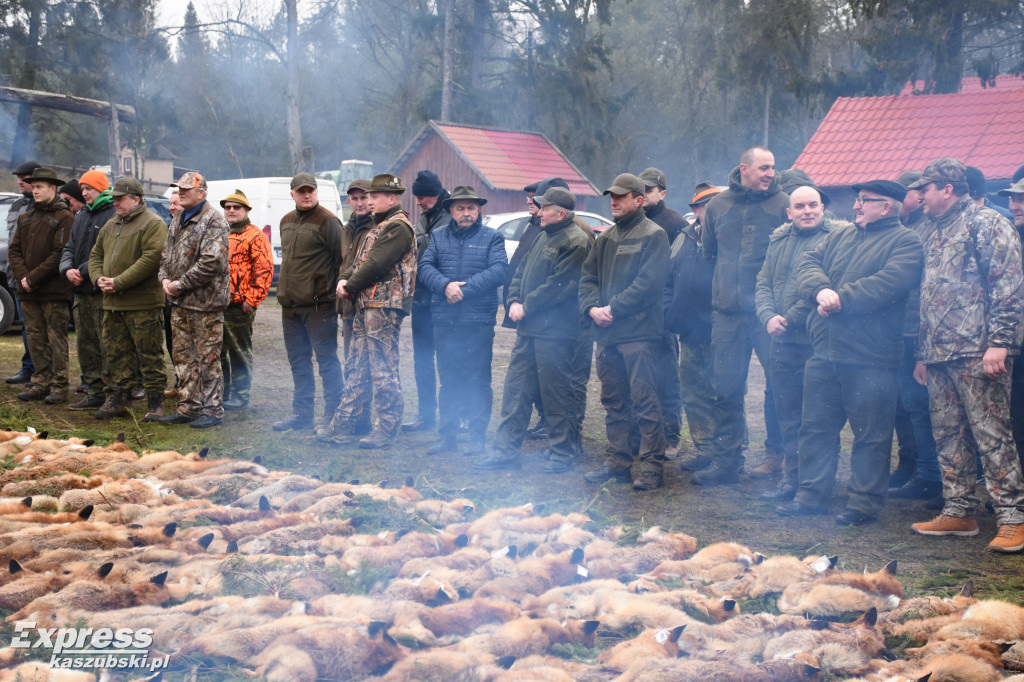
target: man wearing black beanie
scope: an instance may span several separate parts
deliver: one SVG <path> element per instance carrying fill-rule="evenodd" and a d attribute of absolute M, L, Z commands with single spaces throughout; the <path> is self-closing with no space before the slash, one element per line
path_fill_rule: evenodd
<path fill-rule="evenodd" d="M 414 359 L 414 372 L 417 390 L 418 413 L 413 420 L 402 425 L 402 430 L 408 432 L 426 431 L 433 429 L 436 422 L 437 398 L 435 371 L 435 350 L 433 336 L 433 326 L 430 307 L 431 293 L 423 287 L 417 287 L 414 293 L 411 318 Z M 415 228 L 417 251 L 417 260 L 421 257 L 429 244 L 433 231 L 448 224 L 452 219 L 444 205 L 450 194 L 443 186 L 439 177 L 431 170 L 420 170 L 411 189 L 420 212 Z"/>

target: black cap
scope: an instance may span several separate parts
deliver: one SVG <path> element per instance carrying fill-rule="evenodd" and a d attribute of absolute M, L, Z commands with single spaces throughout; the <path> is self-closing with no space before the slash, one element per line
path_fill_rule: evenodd
<path fill-rule="evenodd" d="M 524 192 L 536 194 L 539 182 L 535 182 L 525 186 L 523 189 Z"/>
<path fill-rule="evenodd" d="M 547 191 L 549 189 L 553 187 L 558 187 L 569 190 L 568 183 L 563 179 L 559 177 L 553 177 L 551 178 L 547 178 L 537 183 L 535 195 L 543 196 Z"/>
<path fill-rule="evenodd" d="M 901 184 L 897 182 L 889 180 L 879 179 L 853 185 L 852 189 L 856 192 L 864 190 L 887 197 L 894 199 L 896 201 L 903 202 L 907 193 L 907 189 Z"/>
<path fill-rule="evenodd" d="M 41 166 L 41 164 L 35 161 L 25 161 L 12 171 L 13 175 L 21 176 L 26 175 L 31 175 L 35 170 Z"/>
<path fill-rule="evenodd" d="M 966 166 L 966 177 L 969 190 L 969 195 L 973 198 L 978 198 L 984 196 L 986 192 L 986 179 L 982 171 L 976 167 Z"/>
<path fill-rule="evenodd" d="M 828 207 L 830 203 L 830 197 L 819 187 L 814 182 L 806 172 L 800 169 L 792 168 L 778 172 L 780 187 L 784 193 L 790 194 L 799 187 L 806 186 L 811 188 L 818 192 L 824 206 Z"/>

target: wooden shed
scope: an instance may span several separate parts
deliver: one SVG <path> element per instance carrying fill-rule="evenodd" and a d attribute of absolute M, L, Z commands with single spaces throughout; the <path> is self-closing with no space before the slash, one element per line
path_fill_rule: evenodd
<path fill-rule="evenodd" d="M 498 130 L 460 124 L 429 121 L 416 135 L 386 171 L 399 176 L 410 190 L 403 195 L 402 206 L 415 220 L 418 214 L 410 188 L 419 170 L 428 169 L 436 173 L 448 191 L 459 185 L 470 185 L 488 202 L 484 209 L 486 214 L 526 211 L 524 186 L 551 177 L 562 177 L 577 197 L 577 209 L 593 211 L 605 205 L 597 188 L 541 133 Z"/>

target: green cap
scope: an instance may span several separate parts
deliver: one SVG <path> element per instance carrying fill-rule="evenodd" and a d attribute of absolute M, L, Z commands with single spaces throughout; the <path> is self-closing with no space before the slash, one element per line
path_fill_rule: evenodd
<path fill-rule="evenodd" d="M 612 194 L 619 195 L 624 195 L 634 193 L 641 195 L 646 195 L 646 187 L 645 182 L 635 175 L 628 173 L 624 173 L 617 176 L 610 187 L 603 192 L 604 195 Z"/>
<path fill-rule="evenodd" d="M 122 177 L 116 181 L 110 195 L 116 197 L 130 194 L 142 197 L 144 194 L 143 186 L 140 181 L 134 178 L 128 177 Z"/>

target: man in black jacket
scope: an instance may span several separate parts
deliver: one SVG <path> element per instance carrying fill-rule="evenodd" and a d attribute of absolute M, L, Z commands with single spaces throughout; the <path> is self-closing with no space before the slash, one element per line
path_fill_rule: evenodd
<path fill-rule="evenodd" d="M 19 165 L 12 173 L 17 179 L 18 188 L 23 195 L 11 204 L 7 217 L 7 238 L 9 243 L 13 238 L 17 224 L 18 217 L 32 208 L 34 203 L 34 199 L 28 179 L 40 164 L 34 161 L 28 161 Z M 22 325 L 22 335 L 24 351 L 21 360 L 21 369 L 13 375 L 6 377 L 4 381 L 11 384 L 24 384 L 29 382 L 35 370 L 28 348 L 26 328 Z M 7 280 L 18 314 L 19 318 L 23 319 L 17 292 L 16 282 L 13 276 L 8 258 L 4 265 Z"/>
<path fill-rule="evenodd" d="M 798 294 L 818 309 L 808 318 L 807 327 L 814 353 L 805 366 L 802 424 L 798 435 L 799 485 L 794 502 L 778 507 L 778 513 L 787 516 L 827 513 L 837 470 L 840 432 L 848 419 L 855 437 L 851 451 L 851 475 L 846 509 L 835 518 L 838 525 L 858 525 L 875 521 L 884 503 L 888 481 L 895 408 L 899 396 L 897 372 L 903 357 L 903 323 L 908 293 L 920 282 L 924 256 L 920 236 L 900 223 L 899 216 L 906 189 L 894 181 L 878 180 L 854 185 L 856 223 L 831 231 L 801 262 L 797 270 Z"/>
<path fill-rule="evenodd" d="M 583 263 L 591 247 L 591 239 L 574 225 L 575 196 L 568 189 L 553 187 L 535 199 L 540 208 L 542 233 L 515 272 L 508 290 L 509 316 L 516 324 L 517 334 L 505 379 L 501 423 L 496 434 L 491 455 L 475 463 L 476 470 L 520 469 L 521 446 L 528 426 L 534 401 L 539 396 L 546 407 L 548 454 L 543 473 L 560 473 L 569 470 L 577 454 L 576 398 L 572 385 L 574 349 L 583 324 L 578 309 L 579 279 Z"/>
<path fill-rule="evenodd" d="M 736 483 L 744 461 L 742 453 L 746 431 L 744 401 L 751 351 L 755 352 L 762 367 L 768 368 L 768 335 L 756 317 L 754 302 L 755 282 L 764 260 L 771 233 L 787 219 L 788 196 L 780 189 L 773 153 L 764 147 L 750 147 L 742 153 L 739 166 L 730 173 L 729 188 L 710 200 L 705 212 L 703 237 L 704 257 L 715 263 L 713 286 L 712 344 L 714 349 L 714 384 L 716 392 L 714 407 L 715 434 L 708 466 L 693 475 L 692 480 L 697 485 L 715 485 Z"/>
<path fill-rule="evenodd" d="M 663 336 L 663 294 L 669 268 L 669 250 L 666 232 L 644 216 L 643 206 L 645 190 L 644 182 L 634 174 L 619 174 L 604 194 L 611 195 L 611 211 L 616 223 L 600 234 L 583 267 L 579 295 L 580 312 L 592 321 L 593 338 L 597 344 L 596 364 L 602 387 L 601 399 L 606 411 L 606 432 L 609 443 L 603 465 L 583 476 L 588 482 L 601 483 L 611 478 L 622 481 L 631 478 L 634 490 L 652 490 L 662 485 L 666 443 L 658 392 L 657 347 Z M 635 477 L 631 471 L 635 458 L 639 461 Z M 641 437 L 638 445 L 631 436 L 638 431 Z"/>
<path fill-rule="evenodd" d="M 436 424 L 437 396 L 435 373 L 435 351 L 430 292 L 417 288 L 414 294 L 411 321 L 414 358 L 414 372 L 417 391 L 418 407 L 416 417 L 402 425 L 402 430 L 408 432 L 431 431 Z M 429 170 L 420 170 L 411 187 L 420 214 L 415 227 L 417 259 L 423 255 L 435 230 L 450 223 L 452 218 L 444 205 L 450 195 L 437 175 Z"/>

